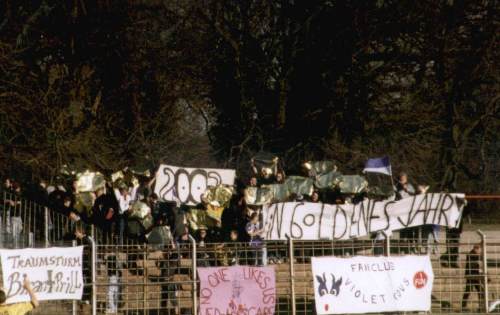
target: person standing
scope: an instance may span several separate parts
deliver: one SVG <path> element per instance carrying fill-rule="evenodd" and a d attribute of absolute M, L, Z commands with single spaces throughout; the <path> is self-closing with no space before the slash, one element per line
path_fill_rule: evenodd
<path fill-rule="evenodd" d="M 106 313 L 115 314 L 118 312 L 118 307 L 120 298 L 121 276 L 121 272 L 118 267 L 117 261 L 115 256 L 109 256 L 107 259 L 108 284 L 107 294 Z"/>
<path fill-rule="evenodd" d="M 408 198 L 415 195 L 416 193 L 414 186 L 408 181 L 408 176 L 406 172 L 401 172 L 398 177 L 395 187 L 396 196 L 396 200 L 400 200 L 406 198 Z M 401 249 L 402 252 L 407 253 L 416 252 L 416 239 L 418 236 L 418 228 L 414 227 L 408 227 L 400 230 L 400 238 L 403 242 L 403 246 Z"/>
<path fill-rule="evenodd" d="M 476 244 L 471 251 L 467 254 L 466 259 L 465 275 L 466 281 L 465 290 L 462 301 L 462 309 L 465 309 L 471 292 L 475 290 L 478 294 L 479 300 L 479 305 L 482 305 L 481 301 L 483 301 L 484 287 L 482 283 L 482 279 L 479 278 L 482 273 L 481 264 L 481 257 L 482 251 L 480 245 Z"/>
<path fill-rule="evenodd" d="M 398 177 L 398 181 L 397 181 L 395 189 L 396 189 L 396 200 L 398 200 L 410 197 L 416 194 L 416 192 L 414 186 L 408 181 L 408 177 L 407 173 L 403 172 L 401 172 Z"/>
<path fill-rule="evenodd" d="M 137 186 L 131 188 L 124 186 L 118 189 L 114 189 L 115 196 L 119 206 L 118 210 L 119 210 L 117 221 L 118 224 L 119 240 L 120 245 L 123 245 L 124 235 L 126 227 L 127 221 L 127 213 L 136 197 Z"/>
<path fill-rule="evenodd" d="M 117 216 L 116 212 L 119 207 L 115 199 L 111 194 L 107 194 L 103 186 L 96 191 L 96 199 L 94 202 L 92 214 L 94 223 L 102 230 L 103 234 L 103 240 L 106 245 L 112 242 L 112 226 Z"/>
<path fill-rule="evenodd" d="M 22 315 L 26 314 L 39 306 L 39 302 L 35 293 L 31 286 L 29 279 L 25 275 L 23 285 L 24 288 L 28 293 L 30 297 L 30 302 L 25 302 L 10 304 L 5 304 L 7 295 L 3 288 L 0 288 L 0 314 L 5 315 Z"/>
<path fill-rule="evenodd" d="M 250 219 L 246 226 L 246 231 L 250 239 L 250 243 L 249 243 L 251 250 L 254 254 L 253 255 L 255 259 L 255 265 L 259 265 L 263 264 L 263 255 L 262 251 L 263 241 L 261 235 L 264 231 L 260 226 L 259 219 L 259 213 L 255 212 L 251 214 Z"/>

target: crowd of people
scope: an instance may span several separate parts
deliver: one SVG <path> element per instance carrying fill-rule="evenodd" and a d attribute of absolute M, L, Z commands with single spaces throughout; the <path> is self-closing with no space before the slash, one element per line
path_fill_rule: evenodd
<path fill-rule="evenodd" d="M 142 243 L 148 242 L 151 232 L 161 233 L 160 239 L 166 245 L 174 247 L 190 242 L 190 235 L 202 246 L 208 243 L 236 242 L 246 243 L 252 246 L 259 247 L 263 240 L 263 226 L 260 206 L 247 205 L 245 197 L 245 189 L 276 183 L 284 183 L 286 176 L 284 170 L 263 168 L 259 171 L 252 160 L 250 169 L 251 173 L 245 184 L 238 183 L 229 205 L 223 211 L 220 219 L 210 226 L 200 225 L 193 229 L 189 222 L 190 207 L 160 200 L 153 190 L 152 183 L 148 178 L 144 178 L 132 185 L 108 183 L 91 192 L 91 207 L 84 211 L 77 209 L 78 190 L 76 180 L 70 188 L 59 184 L 49 185 L 44 179 L 33 185 L 23 186 L 11 178 L 5 179 L 3 185 L 4 197 L 3 204 L 4 222 L 8 223 L 9 231 L 15 240 L 19 237 L 23 224 L 19 209 L 23 208 L 21 196 L 49 209 L 52 215 L 57 215 L 68 219 L 73 228 L 66 231 L 64 238 L 69 239 L 74 238 L 74 228 L 79 223 L 95 226 L 102 236 L 101 241 L 122 244 L 127 240 L 133 240 Z M 428 249 L 437 254 L 439 226 L 425 226 L 421 228 L 408 228 L 400 231 L 400 239 L 408 241 L 407 252 L 415 251 L 417 247 L 414 243 L 419 237 L 428 243 Z M 343 196 L 337 192 L 315 190 L 309 195 L 304 196 L 294 194 L 290 195 L 290 201 L 300 201 L 332 203 L 357 203 L 366 198 L 363 194 Z M 407 173 L 400 173 L 394 186 L 394 196 L 396 200 L 427 192 L 428 187 L 420 185 L 415 188 L 409 181 Z M 443 257 L 443 263 L 449 263 L 453 268 L 456 264 L 454 252 L 446 253 Z M 141 207 L 145 207 L 149 213 L 147 221 L 144 217 L 133 216 L 134 211 Z M 204 210 L 207 205 L 203 202 L 193 208 L 200 210 Z M 31 220 L 40 222 L 44 219 L 38 214 Z M 32 229 L 34 233 L 41 233 L 39 225 Z M 305 176 L 316 176 L 309 169 Z M 380 239 L 380 235 L 371 235 L 375 239 Z M 51 229 L 57 228 L 54 224 Z M 4 214 L 8 213 L 9 219 Z"/>
<path fill-rule="evenodd" d="M 94 226 L 102 235 L 101 242 L 119 244 L 132 240 L 137 243 L 155 243 L 150 236 L 156 232 L 161 234 L 162 245 L 175 249 L 186 247 L 195 239 L 198 249 L 199 266 L 210 266 L 210 261 L 217 260 L 225 265 L 279 263 L 286 255 L 277 251 L 268 256 L 263 238 L 264 232 L 260 207 L 246 204 L 245 193 L 246 188 L 285 182 L 286 176 L 284 170 L 266 171 L 258 170 L 252 162 L 251 167 L 251 175 L 244 184 L 237 184 L 228 207 L 223 210 L 220 221 L 211 226 L 200 225 L 193 229 L 189 222 L 190 207 L 160 200 L 153 191 L 152 182 L 148 179 L 144 178 L 134 185 L 116 185 L 109 183 L 91 192 L 92 205 L 88 211 L 77 210 L 78 194 L 76 181 L 70 188 L 63 185 L 49 185 L 44 179 L 33 185 L 23 185 L 8 177 L 3 182 L 3 200 L 1 204 L 0 223 L 6 228 L 3 234 L 10 234 L 14 243 L 18 242 L 24 226 L 23 220 L 43 222 L 42 214 L 23 215 L 21 210 L 26 209 L 25 202 L 34 202 L 44 209 L 49 209 L 52 219 L 56 215 L 67 219 L 70 227 L 62 237 L 66 239 L 74 239 L 84 243 L 87 238 L 85 226 Z M 422 238 L 427 244 L 426 251 L 438 254 L 439 226 L 424 226 L 415 228 L 408 228 L 400 231 L 400 241 L 404 242 L 401 251 L 408 253 L 417 253 L 421 248 L 415 239 Z M 477 277 L 480 273 L 479 258 L 482 250 L 479 246 L 475 246 L 467 256 L 465 270 L 468 278 L 463 299 L 463 307 L 466 307 L 470 292 L 475 290 L 482 293 L 481 282 Z M 336 193 L 315 190 L 309 195 L 292 195 L 289 201 L 305 201 L 315 203 L 354 203 L 362 201 L 366 196 L 360 195 L 342 196 Z M 447 229 L 447 251 L 440 256 L 442 265 L 446 267 L 458 268 L 460 225 L 459 229 Z M 415 187 L 410 182 L 406 173 L 400 173 L 394 185 L 394 199 L 398 200 L 418 194 L 426 193 L 428 187 L 420 185 Z M 119 281 L 119 269 L 116 262 L 108 261 L 109 278 L 112 283 Z M 224 253 L 216 257 L 217 253 L 202 250 L 210 243 L 224 243 Z M 111 285 L 108 298 L 114 301 L 110 304 L 114 312 L 117 308 L 117 285 Z M 146 208 L 151 222 L 145 222 L 144 217 L 137 217 L 132 214 L 142 207 Z M 42 225 L 33 223 L 32 233 L 41 233 Z M 374 255 L 383 255 L 383 249 L 379 246 L 374 246 Z M 33 304 L 22 304 L 27 309 L 36 307 L 36 297 Z M 200 210 L 205 209 L 206 204 L 202 203 L 193 208 Z M 376 245 L 381 235 L 372 235 Z M 57 228 L 49 222 L 51 230 Z M 165 292 L 171 292 L 170 288 L 165 287 Z M 316 176 L 310 172 L 305 176 Z M 0 292 L 0 311 L 2 297 Z"/>

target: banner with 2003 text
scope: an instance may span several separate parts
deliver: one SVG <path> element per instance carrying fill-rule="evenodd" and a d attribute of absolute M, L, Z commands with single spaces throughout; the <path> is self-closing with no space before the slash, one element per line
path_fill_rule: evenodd
<path fill-rule="evenodd" d="M 221 184 L 233 186 L 235 178 L 235 170 L 229 169 L 190 168 L 179 167 L 168 165 L 160 165 L 155 178 L 156 182 L 154 192 L 162 199 L 168 201 L 178 201 L 181 203 L 189 205 L 195 205 L 201 202 L 201 197 L 208 187 L 214 187 Z"/>
<path fill-rule="evenodd" d="M 58 247 L 38 249 L 31 248 L 8 250 L 4 249 L 0 250 L 0 255 L 3 283 L 3 287 L 7 296 L 7 304 L 31 300 L 23 285 L 24 277 L 27 276 L 31 283 L 33 289 L 39 300 L 44 300 L 81 299 L 83 291 L 82 258 L 83 246 L 66 248 Z"/>
<path fill-rule="evenodd" d="M 429 256 L 377 257 L 356 256 L 349 258 L 325 257 L 312 257 L 312 265 L 316 310 L 318 314 L 354 314 L 376 312 L 418 311 L 429 311 L 431 306 L 431 295 L 434 276 Z"/>
<path fill-rule="evenodd" d="M 366 199 L 358 204 L 336 205 L 318 203 L 298 202 L 290 202 L 273 204 L 264 206 L 263 213 L 265 232 L 265 238 L 269 240 L 286 240 L 288 236 L 293 239 L 306 240 L 318 240 L 347 239 L 365 236 L 371 233 L 382 231 L 389 235 L 394 231 L 409 227 L 419 226 L 428 224 L 444 226 L 452 228 L 459 226 L 463 208 L 466 202 L 464 194 L 431 193 L 414 196 L 397 201 L 377 201 Z"/>
<path fill-rule="evenodd" d="M 219 267 L 197 268 L 200 281 L 200 314 L 205 315 L 248 314 L 274 315 L 275 311 L 276 296 L 275 279 L 275 272 L 273 267 L 235 266 L 229 267 Z"/>

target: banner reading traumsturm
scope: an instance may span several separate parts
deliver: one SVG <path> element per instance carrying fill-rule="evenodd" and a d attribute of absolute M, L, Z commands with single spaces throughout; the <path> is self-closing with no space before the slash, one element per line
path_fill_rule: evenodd
<path fill-rule="evenodd" d="M 438 193 L 419 195 L 397 201 L 376 201 L 367 199 L 357 205 L 335 205 L 316 203 L 302 203 L 297 202 L 281 203 L 265 206 L 263 210 L 264 217 L 265 237 L 269 240 L 286 240 L 288 235 L 294 239 L 308 240 L 333 239 L 347 239 L 364 236 L 376 231 L 384 231 L 387 235 L 399 229 L 427 224 L 432 224 L 450 227 L 458 227 L 465 202 L 465 196 L 461 194 L 453 194 Z"/>
<path fill-rule="evenodd" d="M 382 312 L 411 311 L 429 311 L 431 306 L 431 295 L 434 276 L 429 256 L 379 257 L 371 257 L 358 256 L 349 258 L 323 257 L 312 257 L 312 265 L 316 310 L 317 314 L 348 314 Z"/>
<path fill-rule="evenodd" d="M 276 296 L 275 281 L 275 273 L 273 267 L 234 266 L 230 267 L 221 267 L 197 268 L 200 281 L 200 315 L 247 314 L 252 314 L 273 315 L 275 311 Z"/>
<path fill-rule="evenodd" d="M 31 248 L 14 250 L 0 250 L 0 255 L 2 271 L 3 287 L 6 293 L 8 304 L 17 302 L 30 301 L 29 295 L 23 288 L 24 275 L 28 277 L 39 300 L 81 299 L 84 285 L 82 274 L 82 256 L 83 246 L 79 247 L 31 249 Z"/>
<path fill-rule="evenodd" d="M 213 187 L 221 184 L 233 186 L 235 177 L 235 170 L 227 169 L 212 169 L 190 168 L 186 168 L 167 165 L 161 165 L 156 174 L 155 192 L 161 199 L 169 201 L 179 201 L 184 204 L 193 205 L 197 204 L 201 202 L 201 195 L 206 191 L 208 187 Z"/>

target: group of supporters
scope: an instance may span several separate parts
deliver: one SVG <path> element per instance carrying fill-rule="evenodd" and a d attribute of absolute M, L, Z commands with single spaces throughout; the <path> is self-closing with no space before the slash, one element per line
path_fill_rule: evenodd
<path fill-rule="evenodd" d="M 194 229 L 189 222 L 190 206 L 159 200 L 158 195 L 153 192 L 152 181 L 145 177 L 131 185 L 127 185 L 123 182 L 119 185 L 106 184 L 90 193 L 91 205 L 90 209 L 83 211 L 76 206 L 78 195 L 76 180 L 70 188 L 62 185 L 50 185 L 44 180 L 25 188 L 10 178 L 5 179 L 3 187 L 4 195 L 2 206 L 10 218 L 8 222 L 10 234 L 16 239 L 22 227 L 21 210 L 24 206 L 21 200 L 29 200 L 49 209 L 52 215 L 56 214 L 68 218 L 71 223 L 83 222 L 88 225 L 94 225 L 101 234 L 103 242 L 115 242 L 122 245 L 126 239 L 148 243 L 148 235 L 159 227 L 171 246 L 190 240 L 190 234 L 201 244 L 213 242 L 221 243 L 236 240 L 243 243 L 258 244 L 262 241 L 263 227 L 261 220 L 261 207 L 247 204 L 244 191 L 249 187 L 257 187 L 285 181 L 285 172 L 279 169 L 269 172 L 258 170 L 251 162 L 251 174 L 245 183 L 238 182 L 229 204 L 222 212 L 220 220 L 209 226 L 199 225 Z M 339 204 L 360 202 L 366 197 L 362 194 L 346 196 L 315 190 L 309 195 L 292 194 L 288 201 L 299 201 L 332 203 Z M 399 199 L 426 192 L 427 187 L 419 186 L 415 189 L 405 173 L 401 173 L 396 181 L 394 198 Z M 437 242 L 439 226 L 425 226 L 420 236 L 432 244 Z M 418 228 L 407 228 L 400 233 L 402 239 L 412 240 L 418 238 Z M 146 208 L 150 215 L 150 222 L 144 222 L 143 218 L 137 218 L 133 214 L 138 205 Z M 31 223 L 43 221 L 42 213 L 33 216 Z M 198 210 L 206 209 L 207 204 L 203 202 L 193 207 Z M 70 230 L 63 238 L 72 238 L 75 232 Z M 39 234 L 42 227 L 38 225 L 34 232 Z M 57 224 L 51 224 L 50 229 L 58 229 Z M 310 178 L 315 174 L 305 173 Z"/>
<path fill-rule="evenodd" d="M 132 240 L 138 243 L 148 243 L 148 235 L 156 229 L 162 229 L 164 245 L 174 249 L 183 247 L 194 239 L 201 250 L 198 255 L 206 255 L 200 261 L 206 264 L 216 257 L 208 257 L 208 251 L 204 254 L 203 249 L 208 243 L 224 243 L 226 250 L 223 259 L 225 264 L 252 264 L 279 263 L 282 258 L 279 254 L 268 258 L 263 244 L 263 227 L 260 207 L 246 204 L 245 191 L 248 187 L 257 187 L 285 181 L 285 173 L 282 169 L 269 173 L 258 171 L 252 163 L 251 175 L 244 184 L 238 184 L 229 204 L 222 213 L 220 221 L 211 227 L 200 225 L 194 231 L 188 221 L 190 207 L 160 200 L 153 191 L 152 182 L 146 177 L 134 185 L 116 185 L 107 184 L 92 192 L 92 210 L 83 212 L 76 209 L 77 197 L 76 181 L 70 188 L 59 185 L 50 185 L 43 180 L 32 186 L 23 186 L 11 178 L 5 179 L 3 183 L 3 198 L 0 218 L 14 239 L 21 233 L 26 215 L 22 216 L 23 202 L 33 201 L 42 207 L 49 209 L 52 215 L 56 214 L 66 218 L 75 227 L 66 232 L 63 238 L 85 240 L 85 231 L 78 223 L 83 223 L 87 226 L 94 225 L 103 236 L 102 241 L 121 245 L 126 241 Z M 421 228 L 409 228 L 400 231 L 400 239 L 407 242 L 407 253 L 416 252 L 418 245 L 414 240 L 420 236 L 429 243 L 428 249 L 437 254 L 437 249 L 439 226 L 425 226 Z M 292 195 L 290 201 L 298 201 L 334 203 L 356 203 L 362 201 L 366 196 L 361 195 L 349 196 L 329 195 L 315 189 L 310 196 Z M 458 241 L 461 231 L 461 227 L 457 229 L 447 229 L 447 252 L 441 255 L 442 266 L 458 268 Z M 409 181 L 406 173 L 400 173 L 394 186 L 395 200 L 426 192 L 427 187 L 421 186 L 414 187 Z M 467 257 L 466 274 L 472 276 L 479 274 L 480 247 L 476 246 Z M 147 225 L 131 215 L 137 203 L 146 206 L 152 218 L 152 224 Z M 481 291 L 479 280 L 471 276 L 467 283 L 463 301 L 465 307 L 471 290 Z M 29 220 L 43 222 L 43 218 L 33 215 Z M 35 224 L 34 233 L 41 233 L 42 226 Z M 202 203 L 194 207 L 202 211 L 206 205 Z M 248 252 L 240 250 L 243 243 L 247 245 Z"/>

